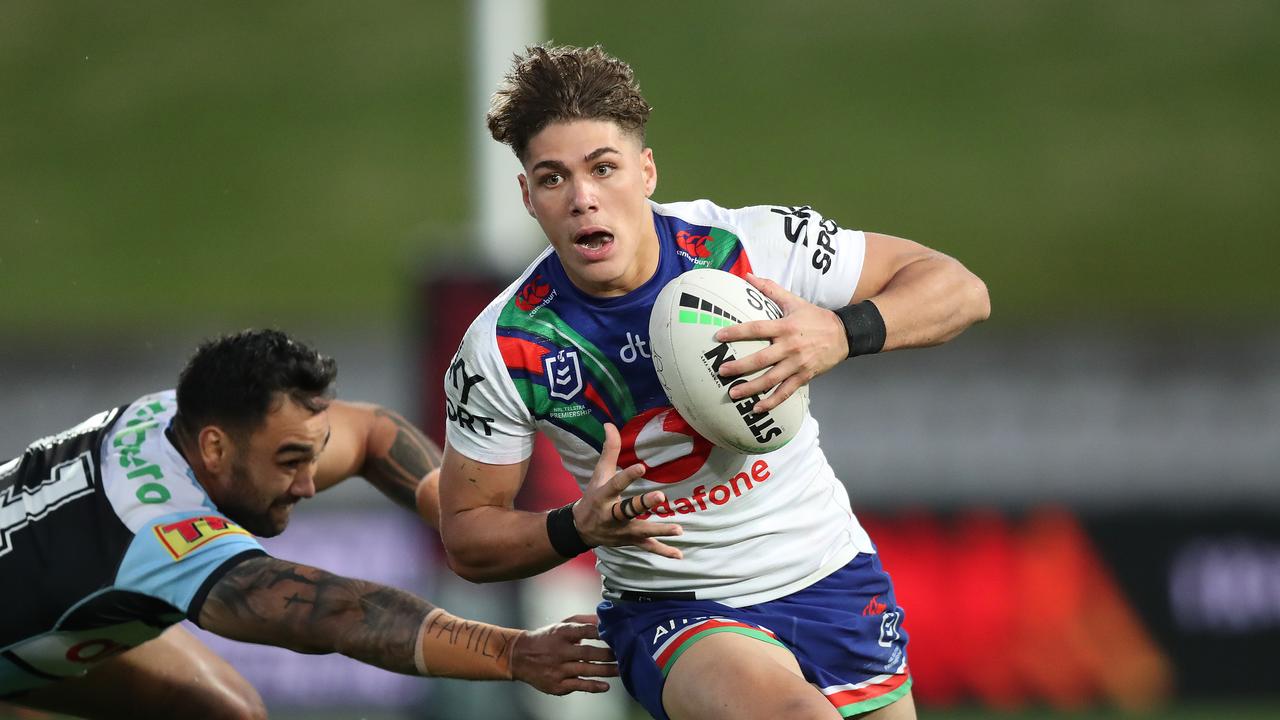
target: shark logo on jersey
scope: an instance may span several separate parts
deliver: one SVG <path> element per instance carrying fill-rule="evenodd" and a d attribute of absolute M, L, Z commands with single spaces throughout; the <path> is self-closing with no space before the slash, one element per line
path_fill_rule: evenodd
<path fill-rule="evenodd" d="M 577 349 L 562 349 L 554 355 L 549 354 L 543 359 L 550 397 L 567 401 L 573 399 L 583 388 L 583 382 Z"/>

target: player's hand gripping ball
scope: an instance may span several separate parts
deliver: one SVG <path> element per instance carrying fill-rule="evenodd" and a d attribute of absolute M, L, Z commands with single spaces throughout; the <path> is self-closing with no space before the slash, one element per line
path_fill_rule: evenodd
<path fill-rule="evenodd" d="M 752 407 L 761 396 L 750 396 L 735 401 L 729 397 L 729 388 L 767 372 L 768 368 L 741 377 L 722 377 L 717 373 L 722 363 L 741 358 L 768 346 L 768 341 L 758 340 L 721 343 L 713 338 L 719 327 L 748 321 L 776 319 L 783 315 L 778 306 L 740 277 L 715 269 L 694 269 L 673 279 L 660 293 L 652 309 L 649 328 L 652 355 L 658 378 L 676 410 L 696 431 L 719 447 L 753 455 L 773 451 L 788 443 L 800 429 L 808 410 L 808 389 L 805 385 L 777 407 L 765 413 L 752 413 Z"/>

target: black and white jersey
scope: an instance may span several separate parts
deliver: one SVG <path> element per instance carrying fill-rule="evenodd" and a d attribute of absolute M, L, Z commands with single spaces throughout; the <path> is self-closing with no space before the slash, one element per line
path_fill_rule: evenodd
<path fill-rule="evenodd" d="M 211 585 L 237 562 L 265 553 L 254 537 L 219 513 L 165 432 L 176 411 L 176 394 L 170 390 L 146 396 L 128 405 L 94 415 L 72 429 L 32 443 L 21 456 L 0 464 L 0 649 L 0 697 L 85 672 L 93 664 L 157 636 L 165 628 L 185 618 L 196 618 Z"/>

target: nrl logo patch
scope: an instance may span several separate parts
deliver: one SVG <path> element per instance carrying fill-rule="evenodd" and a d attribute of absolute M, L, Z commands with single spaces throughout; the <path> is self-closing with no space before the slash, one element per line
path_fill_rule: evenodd
<path fill-rule="evenodd" d="M 562 349 L 554 355 L 547 355 L 544 359 L 544 368 L 548 383 L 550 397 L 567 401 L 573 399 L 583 388 L 583 383 L 577 349 Z"/>

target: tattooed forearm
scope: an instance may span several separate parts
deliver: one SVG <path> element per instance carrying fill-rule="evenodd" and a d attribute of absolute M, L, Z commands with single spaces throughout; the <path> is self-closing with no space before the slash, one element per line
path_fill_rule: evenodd
<path fill-rule="evenodd" d="M 401 673 L 415 674 L 414 653 L 418 629 L 434 605 L 405 592 L 381 584 L 338 576 L 316 568 L 264 556 L 241 562 L 213 586 L 200 612 L 200 626 L 231 639 L 283 646 L 305 654 L 338 652 L 361 661 Z"/>
<path fill-rule="evenodd" d="M 371 447 L 362 472 L 367 480 L 395 502 L 411 509 L 415 508 L 415 491 L 420 481 L 432 470 L 440 466 L 441 454 L 439 448 L 415 427 L 398 414 L 379 408 L 376 413 L 380 421 L 386 420 L 393 424 L 395 429 L 394 437 L 385 450 Z"/>
<path fill-rule="evenodd" d="M 451 646 L 490 658 L 500 659 L 507 654 L 510 646 L 510 637 L 502 632 L 503 629 L 489 624 L 462 619 L 447 613 L 440 613 L 431 619 L 424 632 L 427 637 L 442 640 Z"/>

